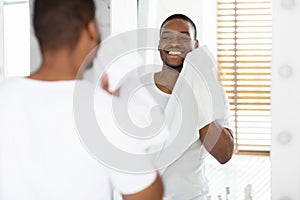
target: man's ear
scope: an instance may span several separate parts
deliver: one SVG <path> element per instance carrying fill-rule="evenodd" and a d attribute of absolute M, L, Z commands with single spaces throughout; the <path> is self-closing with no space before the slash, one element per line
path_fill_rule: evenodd
<path fill-rule="evenodd" d="M 194 46 L 196 48 L 200 47 L 199 46 L 199 42 L 196 38 Z"/>
<path fill-rule="evenodd" d="M 97 22 L 94 20 L 92 20 L 88 22 L 87 29 L 88 34 L 92 40 L 97 41 L 97 43 L 100 43 L 101 40 L 99 31 Z"/>

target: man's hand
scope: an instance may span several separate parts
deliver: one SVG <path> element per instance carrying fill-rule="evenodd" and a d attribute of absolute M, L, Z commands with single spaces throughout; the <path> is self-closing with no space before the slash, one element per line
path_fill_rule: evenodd
<path fill-rule="evenodd" d="M 108 76 L 105 72 L 102 76 L 101 81 L 101 85 L 102 89 L 109 93 L 110 94 L 114 96 L 119 96 L 120 89 L 114 90 L 116 91 L 110 91 L 109 89 L 109 85 Z"/>

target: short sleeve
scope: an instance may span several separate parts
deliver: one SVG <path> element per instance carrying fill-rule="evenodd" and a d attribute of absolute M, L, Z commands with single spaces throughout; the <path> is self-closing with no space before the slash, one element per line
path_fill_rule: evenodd
<path fill-rule="evenodd" d="M 133 174 L 111 170 L 109 170 L 111 181 L 114 188 L 114 189 L 118 190 L 121 194 L 134 194 L 139 192 L 147 188 L 155 181 L 157 177 L 157 173 L 156 172 L 152 172 L 141 174 Z"/>

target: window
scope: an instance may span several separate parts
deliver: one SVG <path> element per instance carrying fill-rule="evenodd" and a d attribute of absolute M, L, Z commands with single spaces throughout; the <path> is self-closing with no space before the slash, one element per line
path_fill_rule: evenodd
<path fill-rule="evenodd" d="M 0 18 L 2 22 L 3 26 L 3 45 L 1 41 L 1 43 L 3 46 L 3 53 L 4 67 L 4 76 L 25 76 L 30 74 L 30 26 L 29 1 L 27 0 L 18 1 L 14 0 L 7 0 L 3 2 L 3 14 Z"/>
<path fill-rule="evenodd" d="M 237 152 L 269 152 L 271 143 L 271 112 L 270 108 L 271 62 L 272 28 L 272 13 L 271 8 L 272 4 L 271 0 L 217 0 L 217 24 L 218 58 L 218 66 L 221 73 L 221 78 L 230 102 L 231 116 L 232 124 L 234 128 Z"/>

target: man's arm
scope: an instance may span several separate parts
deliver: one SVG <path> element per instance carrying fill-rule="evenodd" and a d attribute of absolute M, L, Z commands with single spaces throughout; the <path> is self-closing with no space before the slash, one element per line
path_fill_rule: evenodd
<path fill-rule="evenodd" d="M 124 200 L 162 200 L 163 196 L 163 185 L 161 179 L 159 175 L 157 175 L 157 177 L 155 181 L 147 188 L 137 193 L 128 195 L 123 195 Z"/>
<path fill-rule="evenodd" d="M 220 125 L 217 121 L 214 121 L 199 130 L 200 138 L 201 141 L 210 154 L 216 159 L 219 163 L 224 164 L 230 160 L 232 156 L 234 147 L 234 143 L 233 136 L 230 129 L 225 128 Z"/>

